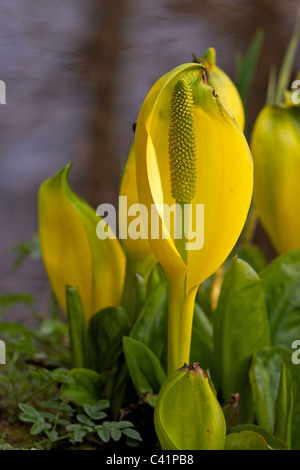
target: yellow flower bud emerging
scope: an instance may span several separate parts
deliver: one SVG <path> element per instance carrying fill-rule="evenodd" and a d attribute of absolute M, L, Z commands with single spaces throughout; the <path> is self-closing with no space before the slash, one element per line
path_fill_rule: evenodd
<path fill-rule="evenodd" d="M 45 181 L 41 186 L 39 192 L 39 232 L 43 261 L 54 293 L 64 312 L 66 312 L 66 285 L 79 288 L 85 317 L 87 321 L 94 314 L 101 309 L 111 306 L 118 306 L 120 302 L 124 279 L 125 257 L 119 242 L 111 232 L 111 237 L 104 240 L 98 240 L 96 233 L 96 227 L 99 222 L 96 212 L 70 189 L 68 182 L 68 176 L 70 164 L 55 176 Z"/>
<path fill-rule="evenodd" d="M 203 370 L 200 368 L 199 364 L 193 364 L 189 366 L 185 364 L 182 368 L 172 373 L 163 386 L 159 394 L 155 409 L 154 419 L 156 432 L 163 450 L 223 450 L 225 442 L 226 426 L 223 412 Z"/>
<path fill-rule="evenodd" d="M 299 106 L 278 105 L 267 105 L 258 116 L 253 131 L 251 143 L 251 148 L 255 165 L 254 203 L 257 214 L 278 253 L 282 253 L 300 248 L 300 213 L 299 209 L 300 191 L 300 160 L 299 156 L 300 142 L 300 110 Z"/>
<path fill-rule="evenodd" d="M 197 62 L 201 62 L 206 66 L 207 76 L 207 83 L 213 87 L 222 100 L 230 110 L 242 130 L 244 130 L 245 120 L 244 110 L 241 98 L 235 85 L 225 72 L 216 65 L 216 50 L 210 46 L 201 58 L 196 58 Z"/>

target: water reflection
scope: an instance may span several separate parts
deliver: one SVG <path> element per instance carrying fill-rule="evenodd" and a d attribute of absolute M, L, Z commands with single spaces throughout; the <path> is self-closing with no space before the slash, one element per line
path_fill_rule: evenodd
<path fill-rule="evenodd" d="M 1 218 L 0 275 L 0 292 L 31 290 L 43 298 L 46 283 L 42 265 L 27 262 L 17 278 L 9 276 L 8 271 L 12 258 L 8 250 L 21 240 L 30 238 L 37 226 L 36 201 L 39 184 L 71 160 L 75 162 L 72 172 L 72 186 L 95 206 L 102 202 L 116 202 L 120 170 L 133 136 L 131 126 L 137 116 L 138 110 L 149 88 L 159 76 L 180 63 L 191 61 L 192 52 L 199 54 L 209 46 L 215 46 L 218 53 L 218 63 L 233 77 L 236 52 L 245 52 L 258 26 L 266 30 L 263 52 L 252 90 L 249 113 L 251 122 L 264 102 L 269 65 L 280 63 L 294 24 L 297 1 L 253 0 L 154 0 L 150 2 L 139 0 L 86 0 L 46 1 L 2 0 L 0 7 L 1 22 L 0 43 L 0 79 L 5 81 L 7 86 L 7 105 L 0 105 L 0 214 Z"/>

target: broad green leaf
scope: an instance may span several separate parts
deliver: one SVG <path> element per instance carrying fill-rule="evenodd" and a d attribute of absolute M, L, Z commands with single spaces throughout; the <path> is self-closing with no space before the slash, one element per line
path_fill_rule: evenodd
<path fill-rule="evenodd" d="M 158 358 L 166 369 L 167 365 L 167 340 L 168 318 L 168 291 L 166 282 L 163 282 L 160 286 L 155 289 L 148 299 L 130 333 L 130 337 L 139 341 L 146 345 Z"/>
<path fill-rule="evenodd" d="M 135 273 L 135 280 L 136 300 L 136 309 L 137 315 L 138 315 L 142 308 L 146 300 L 147 288 L 146 284 L 145 279 L 141 274 L 137 273 Z"/>
<path fill-rule="evenodd" d="M 213 275 L 212 275 L 201 284 L 198 290 L 196 297 L 196 301 L 197 303 L 208 317 L 208 318 L 212 319 L 212 307 L 211 302 L 212 290 L 214 283 L 215 276 Z"/>
<path fill-rule="evenodd" d="M 132 381 L 138 393 L 145 394 L 148 392 L 153 393 L 158 393 L 162 385 L 166 378 L 166 375 L 159 360 L 149 348 L 138 340 L 128 337 L 123 337 L 123 345 L 126 362 Z"/>
<path fill-rule="evenodd" d="M 289 446 L 291 445 L 291 434 L 292 414 L 293 404 L 292 381 L 291 374 L 284 364 L 282 364 L 281 369 L 281 373 L 276 403 L 275 406 L 275 417 L 274 434 L 282 440 Z"/>
<path fill-rule="evenodd" d="M 252 356 L 256 352 L 262 348 L 269 345 L 270 339 L 268 320 L 261 282 L 257 274 L 245 261 L 234 258 L 225 275 L 217 308 L 214 314 L 214 331 L 215 357 L 218 381 L 213 378 L 216 383 L 220 385 L 222 399 L 224 403 L 230 402 L 232 393 L 240 393 L 239 412 L 239 423 L 253 421 L 253 411 L 251 389 L 248 375 Z"/>
<path fill-rule="evenodd" d="M 276 437 L 271 433 L 263 428 L 257 425 L 251 424 L 243 424 L 245 425 L 240 425 L 232 427 L 229 433 L 231 434 L 243 432 L 241 431 L 251 431 L 256 433 L 262 436 L 270 447 L 275 450 L 289 450 L 289 447 L 282 441 Z"/>
<path fill-rule="evenodd" d="M 246 245 L 241 248 L 238 252 L 238 256 L 241 260 L 242 259 L 248 263 L 256 272 L 260 272 L 266 265 L 266 258 L 263 252 L 257 246 L 253 245 Z"/>
<path fill-rule="evenodd" d="M 121 406 L 124 402 L 124 398 L 126 395 L 127 385 L 128 387 L 129 376 L 128 369 L 126 365 L 125 361 L 123 361 L 114 369 L 112 378 L 111 383 L 108 388 L 108 397 L 110 401 L 110 406 L 115 419 L 119 414 Z"/>
<path fill-rule="evenodd" d="M 205 370 L 209 369 L 210 372 L 213 378 L 215 374 L 214 353 L 213 332 L 212 325 L 203 311 L 200 306 L 196 303 L 195 305 L 191 346 L 190 359 L 190 363 L 196 362 L 200 364 L 201 368 Z"/>
<path fill-rule="evenodd" d="M 121 307 L 111 307 L 100 311 L 91 318 L 89 324 L 89 335 L 95 354 L 95 358 L 96 370 L 100 373 L 112 367 L 112 366 L 122 351 L 122 337 L 128 334 L 130 329 L 129 322 L 126 312 Z"/>
<path fill-rule="evenodd" d="M 271 332 L 272 343 L 276 346 L 280 346 L 290 349 L 292 342 L 296 339 L 300 339 L 300 250 L 296 250 L 282 255 L 277 258 L 260 273 L 264 293 L 269 317 Z"/>
<path fill-rule="evenodd" d="M 236 60 L 237 64 L 237 71 L 236 76 L 235 83 L 239 92 L 245 109 L 245 113 L 247 114 L 248 102 L 248 95 L 249 91 L 255 72 L 263 41 L 264 33 L 262 30 L 257 30 L 249 47 L 246 55 L 242 59 L 241 55 L 238 55 Z"/>
<path fill-rule="evenodd" d="M 88 345 L 87 336 L 87 332 L 83 310 L 79 290 L 70 286 L 66 286 L 67 310 L 69 329 L 70 345 L 72 365 L 75 368 L 81 368 L 88 367 L 88 353 L 87 349 Z"/>
<path fill-rule="evenodd" d="M 273 433 L 276 419 L 276 410 L 279 385 L 280 385 L 281 367 L 284 363 L 291 374 L 292 380 L 293 402 L 292 425 L 292 441 L 291 445 L 292 449 L 300 449 L 300 436 L 299 432 L 300 426 L 300 379 L 299 366 L 292 363 L 292 353 L 284 348 L 278 347 L 268 347 L 254 355 L 250 371 L 250 379 L 252 388 L 256 418 L 259 425 Z"/>
<path fill-rule="evenodd" d="M 256 418 L 259 425 L 273 434 L 275 421 L 275 404 L 278 392 L 280 377 L 281 365 L 283 361 L 282 356 L 271 348 L 269 348 L 260 353 L 255 354 L 253 360 L 250 370 L 250 379 L 252 388 Z"/>
<path fill-rule="evenodd" d="M 161 284 L 165 283 L 166 279 L 166 277 L 163 270 L 159 264 L 155 264 L 152 270 L 151 270 L 147 284 L 147 297 L 149 297 Z"/>
<path fill-rule="evenodd" d="M 241 432 L 227 435 L 226 437 L 224 450 L 273 450 L 267 443 L 263 436 L 259 434 L 252 431 L 243 431 Z"/>
<path fill-rule="evenodd" d="M 82 406 L 85 404 L 94 405 L 100 400 L 104 398 L 104 388 L 107 381 L 107 377 L 101 375 L 94 371 L 87 369 L 83 369 L 77 368 L 70 371 L 68 375 L 74 380 L 70 383 L 66 383 L 62 385 L 61 391 L 60 395 L 61 399 L 66 399 L 71 401 L 78 405 Z"/>

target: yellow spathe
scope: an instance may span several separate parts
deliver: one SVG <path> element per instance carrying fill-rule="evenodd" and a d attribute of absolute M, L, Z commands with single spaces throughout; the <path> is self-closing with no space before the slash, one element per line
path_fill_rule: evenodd
<path fill-rule="evenodd" d="M 140 202 L 149 207 L 153 204 L 167 204 L 171 206 L 176 202 L 171 193 L 168 145 L 170 97 L 175 84 L 179 78 L 184 78 L 192 88 L 194 103 L 194 118 L 196 130 L 197 172 L 196 194 L 190 204 L 204 204 L 204 245 L 202 249 L 188 252 L 187 267 L 176 250 L 173 239 L 150 240 L 150 244 L 156 257 L 163 267 L 168 277 L 176 276 L 180 272 L 187 272 L 187 291 L 196 287 L 214 272 L 226 258 L 234 246 L 242 230 L 248 211 L 252 194 L 253 174 L 252 158 L 245 138 L 226 107 L 213 93 L 213 89 L 202 81 L 203 67 L 197 64 L 185 64 L 168 73 L 156 83 L 150 91 L 141 109 L 137 123 L 136 134 L 136 156 L 138 189 Z M 160 215 L 162 223 L 164 223 L 162 211 Z"/>
<path fill-rule="evenodd" d="M 251 143 L 251 148 L 255 165 L 254 205 L 259 218 L 278 253 L 282 253 L 300 248 L 300 142 L 300 108 L 296 106 L 280 105 L 281 106 L 268 105 L 263 108 L 256 121 L 253 131 Z"/>
<path fill-rule="evenodd" d="M 100 220 L 95 211 L 71 190 L 68 183 L 70 164 L 55 176 L 45 181 L 41 186 L 39 192 L 39 232 L 43 261 L 54 293 L 64 312 L 66 312 L 66 285 L 70 285 L 79 289 L 86 321 L 99 310 L 109 306 L 118 306 L 120 303 L 124 279 L 125 265 L 125 256 L 118 240 L 111 237 L 104 240 L 97 239 L 96 227 Z"/>

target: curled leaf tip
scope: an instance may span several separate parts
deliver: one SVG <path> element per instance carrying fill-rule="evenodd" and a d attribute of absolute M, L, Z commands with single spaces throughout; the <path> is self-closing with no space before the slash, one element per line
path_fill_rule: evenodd
<path fill-rule="evenodd" d="M 193 111 L 193 98 L 192 91 L 185 79 L 181 78 L 175 84 L 170 103 L 169 151 L 169 157 L 172 197 L 179 203 L 188 203 L 194 198 L 196 190 L 196 139 L 194 118 Z"/>

